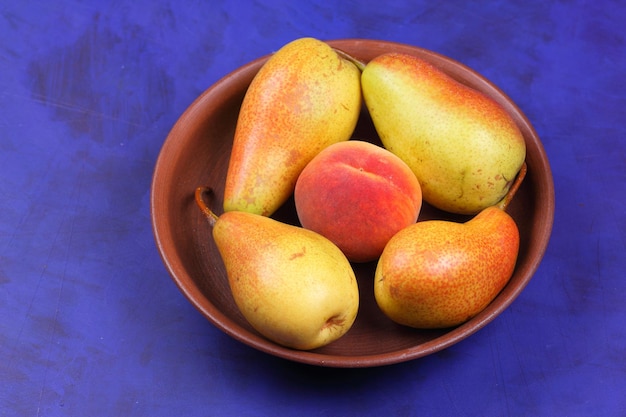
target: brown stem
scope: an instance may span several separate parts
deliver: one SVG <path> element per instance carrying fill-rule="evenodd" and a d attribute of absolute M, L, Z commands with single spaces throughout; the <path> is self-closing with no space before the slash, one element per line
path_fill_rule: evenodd
<path fill-rule="evenodd" d="M 363 71 L 366 65 L 365 63 L 361 61 L 349 54 L 339 49 L 335 48 L 332 49 L 342 58 L 348 61 L 353 63 L 361 72 Z"/>
<path fill-rule="evenodd" d="M 505 212 L 510 203 L 517 192 L 526 175 L 527 170 L 527 166 L 526 162 L 524 162 L 514 182 L 505 196 L 500 202 L 497 206 Z"/>
<path fill-rule="evenodd" d="M 196 203 L 200 209 L 206 217 L 210 224 L 212 228 L 218 219 L 218 216 L 209 208 L 204 199 L 204 195 L 211 194 L 214 192 L 210 187 L 204 186 L 202 187 L 198 187 L 195 191 L 195 199 Z"/>

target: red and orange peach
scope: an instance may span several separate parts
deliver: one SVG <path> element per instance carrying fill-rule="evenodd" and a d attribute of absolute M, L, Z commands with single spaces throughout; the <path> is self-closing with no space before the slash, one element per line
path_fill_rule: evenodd
<path fill-rule="evenodd" d="M 411 170 L 401 159 L 382 147 L 361 140 L 352 140 L 334 144 L 323 150 L 304 168 L 297 181 L 294 194 L 297 215 L 303 227 L 318 232 L 336 244 L 351 262 L 373 261 L 379 257 L 390 238 L 402 229 L 416 222 L 422 205 L 422 196 L 420 184 Z"/>

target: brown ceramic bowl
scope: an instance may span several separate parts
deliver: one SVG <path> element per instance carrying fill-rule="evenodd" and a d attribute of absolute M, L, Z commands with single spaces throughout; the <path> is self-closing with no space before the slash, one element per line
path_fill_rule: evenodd
<path fill-rule="evenodd" d="M 505 94 L 482 76 L 450 58 L 413 46 L 382 41 L 353 39 L 329 41 L 331 45 L 348 53 L 365 62 L 385 52 L 397 51 L 416 55 L 432 63 L 459 81 L 485 93 L 505 107 L 519 125 L 526 140 L 528 174 L 508 210 L 520 227 L 521 247 L 515 272 L 509 283 L 489 306 L 473 319 L 458 327 L 440 330 L 416 330 L 394 324 L 379 311 L 373 295 L 374 262 L 354 265 L 360 288 L 360 309 L 355 323 L 348 333 L 338 340 L 324 347 L 311 351 L 298 351 L 280 346 L 264 338 L 251 327 L 239 312 L 231 296 L 222 260 L 212 239 L 210 226 L 194 202 L 194 191 L 198 186 L 209 185 L 215 190 L 213 210 L 221 214 L 224 183 L 239 108 L 249 83 L 268 57 L 262 57 L 236 70 L 219 81 L 194 101 L 173 127 L 162 148 L 155 169 L 152 186 L 151 209 L 154 235 L 163 260 L 176 284 L 190 302 L 213 324 L 232 337 L 263 352 L 297 362 L 330 367 L 369 367 L 397 363 L 425 356 L 451 346 L 482 328 L 509 306 L 525 287 L 537 269 L 548 244 L 554 216 L 554 192 L 551 170 L 541 142 L 527 118 Z M 364 109 L 353 137 L 378 143 L 378 138 L 368 115 Z M 288 223 L 298 224 L 292 199 L 272 217 Z M 419 219 L 451 217 L 425 205 Z"/>

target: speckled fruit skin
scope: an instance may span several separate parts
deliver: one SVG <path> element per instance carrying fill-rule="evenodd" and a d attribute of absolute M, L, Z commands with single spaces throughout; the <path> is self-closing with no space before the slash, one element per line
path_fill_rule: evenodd
<path fill-rule="evenodd" d="M 514 121 L 502 106 L 482 93 L 460 83 L 430 64 L 416 57 L 404 54 L 388 53 L 375 58 L 366 65 L 361 78 L 364 100 L 382 142 L 386 148 L 401 158 L 411 167 L 421 184 L 424 200 L 432 205 L 448 212 L 464 214 L 474 214 L 487 207 L 494 205 L 504 197 L 525 159 L 526 150 L 523 136 Z"/>
<path fill-rule="evenodd" d="M 496 207 L 489 207 L 464 224 L 438 220 L 422 221 L 401 231 L 390 240 L 379 260 L 375 274 L 374 290 L 376 300 L 381 310 L 391 319 L 400 324 L 417 328 L 444 328 L 459 325 L 478 314 L 490 303 L 508 282 L 514 270 L 519 248 L 519 231 L 513 219 L 504 211 Z"/>
<path fill-rule="evenodd" d="M 352 267 L 340 250 L 327 239 L 312 231 L 283 223 L 267 217 L 250 213 L 233 211 L 222 214 L 214 225 L 213 236 L 224 263 L 233 297 L 240 311 L 250 324 L 261 334 L 279 344 L 296 349 L 308 350 L 323 346 L 343 336 L 351 327 L 357 315 L 359 303 L 358 285 Z"/>
<path fill-rule="evenodd" d="M 381 147 L 365 141 L 351 140 L 334 144 L 320 152 L 303 170 L 296 184 L 294 197 L 297 214 L 303 227 L 317 232 L 326 237 L 338 246 L 351 262 L 364 262 L 377 259 L 392 236 L 402 229 L 416 222 L 421 208 L 422 200 L 420 185 L 410 168 L 398 157 Z"/>
<path fill-rule="evenodd" d="M 239 210 L 268 216 L 274 213 L 292 194 L 298 175 L 310 160 L 328 145 L 349 139 L 356 125 L 361 109 L 360 71 L 354 64 L 341 58 L 327 43 L 311 38 L 301 38 L 287 44 L 278 50 L 262 67 L 254 78 L 245 95 L 237 122 L 224 192 L 224 211 Z"/>

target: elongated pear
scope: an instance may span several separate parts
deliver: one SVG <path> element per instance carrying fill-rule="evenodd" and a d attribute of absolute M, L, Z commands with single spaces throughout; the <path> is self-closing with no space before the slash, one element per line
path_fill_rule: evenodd
<path fill-rule="evenodd" d="M 287 44 L 278 50 L 263 66 L 254 78 L 244 98 L 237 123 L 225 186 L 224 211 L 238 210 L 268 216 L 274 213 L 288 198 L 293 192 L 297 178 L 308 162 L 323 149 L 333 143 L 348 140 L 354 131 L 359 115 L 361 106 L 360 71 L 353 63 L 343 58 L 325 42 L 312 38 L 301 38 Z"/>
<path fill-rule="evenodd" d="M 338 339 L 350 329 L 356 318 L 359 304 L 359 293 L 355 275 L 349 262 L 337 246 L 324 237 L 312 231 L 280 222 L 271 218 L 251 213 L 236 211 L 226 212 L 217 218 L 204 204 L 202 198 L 207 189 L 199 188 L 196 192 L 196 200 L 213 226 L 212 234 L 225 266 L 231 291 L 236 304 L 244 317 L 257 331 L 272 341 L 287 347 L 303 350 L 318 348 Z"/>
<path fill-rule="evenodd" d="M 466 223 L 438 220 L 428 220 L 419 222 L 402 230 L 389 241 L 380 258 L 375 274 L 374 290 L 377 303 L 384 314 L 397 323 L 416 328 L 444 328 L 459 325 L 473 317 L 485 308 L 497 295 L 510 279 L 514 271 L 519 249 L 519 231 L 513 219 L 501 208 L 494 206 L 485 209 Z"/>
<path fill-rule="evenodd" d="M 505 196 L 513 180 L 525 159 L 526 149 L 523 136 L 512 117 L 495 101 L 481 92 L 462 84 L 429 63 L 417 57 L 404 54 L 388 53 L 375 58 L 366 65 L 362 73 L 362 88 L 364 100 L 383 145 L 402 159 L 409 165 L 419 180 L 425 201 L 445 211 L 463 214 L 475 214 L 487 207 L 494 205 Z"/>

